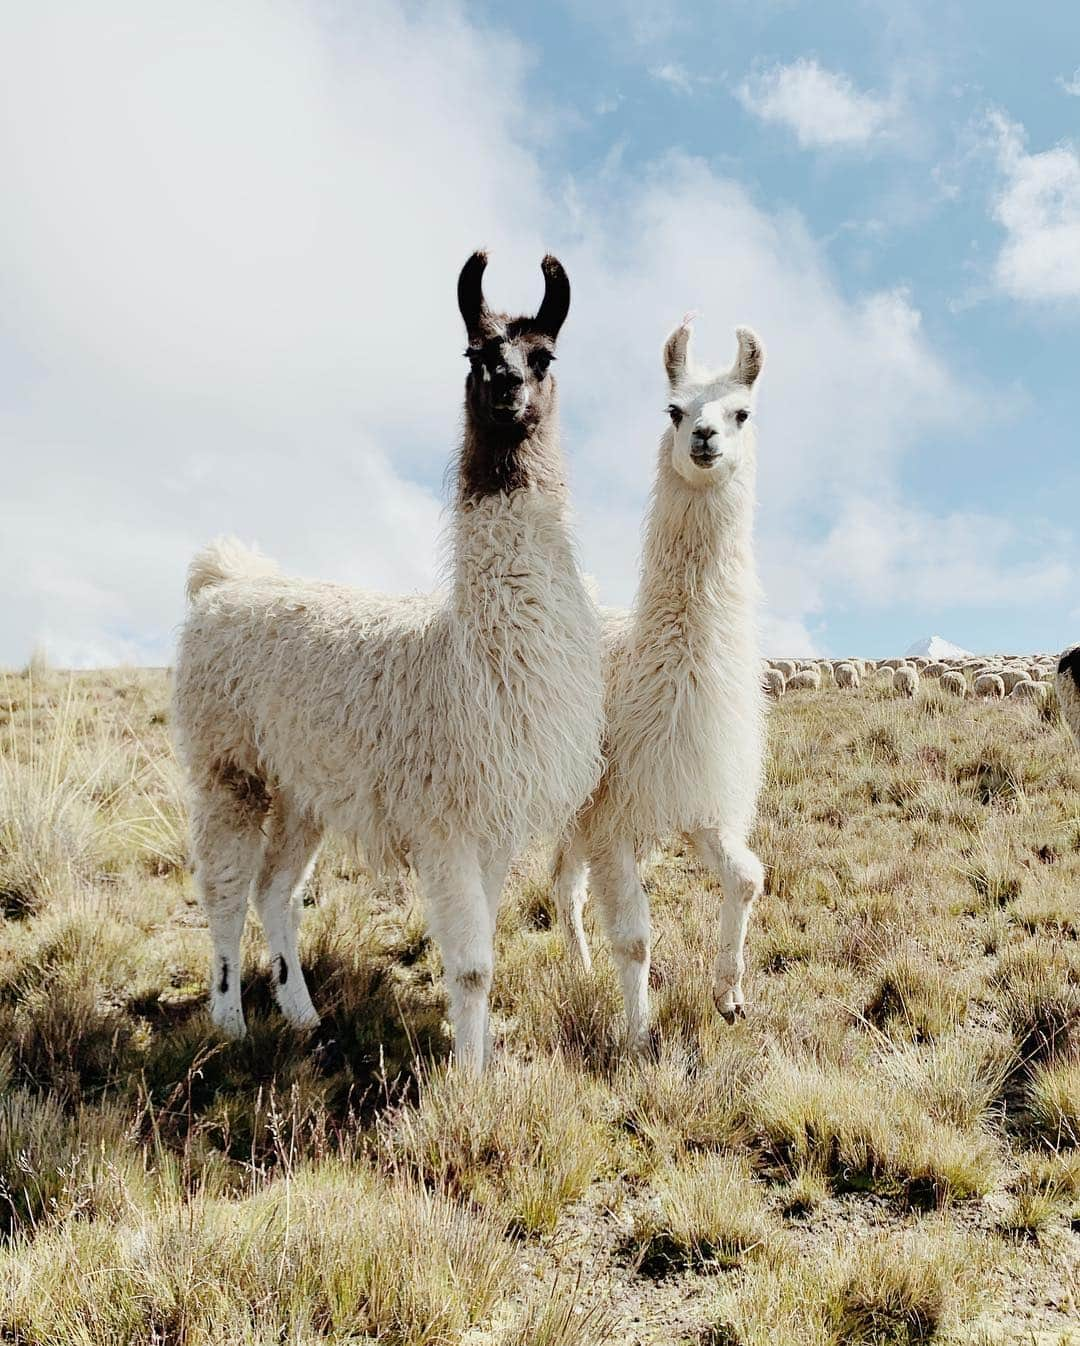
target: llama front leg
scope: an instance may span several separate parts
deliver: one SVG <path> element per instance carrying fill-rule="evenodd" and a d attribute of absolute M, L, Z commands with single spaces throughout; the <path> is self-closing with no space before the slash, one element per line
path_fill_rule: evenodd
<path fill-rule="evenodd" d="M 745 939 L 754 901 L 764 890 L 764 871 L 761 862 L 742 840 L 721 834 L 717 828 L 707 828 L 694 833 L 692 840 L 699 857 L 719 878 L 723 892 L 720 920 L 719 948 L 714 977 L 714 996 L 718 1010 L 730 1024 L 745 1015 L 742 979 L 745 969 Z"/>
<path fill-rule="evenodd" d="M 651 931 L 648 898 L 639 878 L 634 850 L 628 842 L 619 840 L 590 854 L 590 872 L 592 889 L 611 947 L 622 990 L 627 1020 L 627 1044 L 632 1052 L 642 1051 L 648 1044 L 648 987 Z"/>
<path fill-rule="evenodd" d="M 429 915 L 431 931 L 442 952 L 456 1062 L 465 1072 L 478 1075 L 484 1063 L 488 1017 L 488 1000 L 492 981 L 494 923 L 477 848 L 474 843 L 431 839 L 414 847 L 414 867 Z"/>
<path fill-rule="evenodd" d="M 572 962 L 576 962 L 586 973 L 590 972 L 592 964 L 583 924 L 583 911 L 588 893 L 588 865 L 581 839 L 577 834 L 560 844 L 556 857 L 553 883 L 557 916 L 565 946 Z"/>
<path fill-rule="evenodd" d="M 317 1028 L 320 1020 L 309 993 L 299 959 L 298 939 L 302 893 L 315 859 L 320 837 L 319 828 L 290 807 L 280 796 L 274 803 L 268 823 L 266 844 L 258 875 L 253 886 L 253 901 L 264 930 L 269 949 L 275 996 L 282 1015 L 298 1030 Z"/>
<path fill-rule="evenodd" d="M 482 880 L 489 913 L 493 940 L 497 924 L 498 913 L 510 858 L 509 851 L 499 850 L 487 855 L 481 864 Z M 484 1065 L 490 1063 L 494 1050 L 489 1011 L 487 1015 L 484 1039 Z"/>

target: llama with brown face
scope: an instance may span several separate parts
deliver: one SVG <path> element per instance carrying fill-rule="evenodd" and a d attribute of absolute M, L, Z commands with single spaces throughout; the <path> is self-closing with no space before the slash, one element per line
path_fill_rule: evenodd
<path fill-rule="evenodd" d="M 545 298 L 535 316 L 511 318 L 488 308 L 481 285 L 487 257 L 479 252 L 467 261 L 457 285 L 470 362 L 451 523 L 452 581 L 444 596 L 400 598 L 281 576 L 271 562 L 231 541 L 218 542 L 195 557 L 189 576 L 190 610 L 179 642 L 174 699 L 178 747 L 190 777 L 193 856 L 212 936 L 211 1012 L 215 1023 L 234 1036 L 246 1031 L 240 997 L 240 941 L 249 895 L 268 937 L 278 1005 L 293 1024 L 308 1028 L 319 1022 L 298 958 L 298 898 L 326 829 L 358 841 L 374 869 L 387 870 L 407 858 L 414 870 L 443 956 L 457 1060 L 476 1070 L 484 1061 L 496 911 L 507 863 L 532 836 L 563 829 L 598 778 L 602 696 L 596 616 L 575 564 L 558 431 L 557 391 L 550 367 L 570 299 L 568 278 L 555 257 L 544 258 Z"/>

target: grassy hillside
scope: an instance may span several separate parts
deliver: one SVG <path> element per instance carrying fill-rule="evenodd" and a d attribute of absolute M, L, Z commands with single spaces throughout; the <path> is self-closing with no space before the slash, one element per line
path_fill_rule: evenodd
<path fill-rule="evenodd" d="M 273 1009 L 263 947 L 250 927 L 244 984 L 251 1036 L 233 1046 L 214 1036 L 205 1013 L 207 934 L 186 866 L 182 792 L 168 744 L 166 675 L 134 672 L 0 678 L 0 1341 L 47 1346 L 75 1343 L 497 1343 L 568 1346 L 606 1341 L 734 1346 L 1080 1340 L 1080 1133 L 1080 757 L 1050 707 L 950 700 L 929 684 L 912 703 L 876 686 L 787 697 L 771 712 L 772 757 L 757 844 L 769 870 L 768 892 L 751 925 L 748 1020 L 730 1028 L 713 1011 L 709 980 L 718 889 L 680 847 L 659 857 L 649 876 L 655 915 L 655 1061 L 621 1059 L 616 988 L 604 953 L 592 978 L 578 977 L 561 956 L 540 853 L 513 873 L 500 921 L 494 1001 L 500 1060 L 479 1084 L 447 1074 L 439 967 L 411 891 L 374 884 L 347 849 L 330 844 L 317 865 L 304 924 L 304 960 L 325 1027 L 313 1045 L 292 1036 Z"/>

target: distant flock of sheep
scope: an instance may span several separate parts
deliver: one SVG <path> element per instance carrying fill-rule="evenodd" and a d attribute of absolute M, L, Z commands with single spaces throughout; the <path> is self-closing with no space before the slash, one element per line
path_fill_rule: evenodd
<path fill-rule="evenodd" d="M 659 845 L 681 834 L 720 883 L 712 995 L 728 1021 L 743 1015 L 744 941 L 753 904 L 764 888 L 764 868 L 748 844 L 763 775 L 765 706 L 757 628 L 757 583 L 752 533 L 756 463 L 753 397 L 764 360 L 763 344 L 749 328 L 738 328 L 734 363 L 714 369 L 693 359 L 688 318 L 670 333 L 663 347 L 667 418 L 659 437 L 636 599 L 628 613 L 600 612 L 577 566 L 551 362 L 570 301 L 569 281 L 557 258 L 544 258 L 545 297 L 534 315 L 513 317 L 489 308 L 481 287 L 487 256 L 476 252 L 458 275 L 457 299 L 468 342 L 462 428 L 452 463 L 448 583 L 439 594 L 398 597 L 282 575 L 274 562 L 228 538 L 199 551 L 188 570 L 188 608 L 175 666 L 173 723 L 189 786 L 192 860 L 213 943 L 210 985 L 211 1019 L 225 1034 L 242 1037 L 241 938 L 250 902 L 266 933 L 277 1005 L 296 1030 L 313 1030 L 320 1023 L 299 959 L 300 898 L 326 830 L 353 840 L 377 873 L 413 871 L 443 963 L 456 1063 L 478 1072 L 491 1053 L 488 1023 L 496 915 L 509 863 L 532 840 L 552 846 L 554 899 L 569 955 L 589 970 L 582 907 L 591 894 L 611 948 L 626 1011 L 628 1045 L 639 1051 L 649 1039 L 650 911 L 640 869 Z M 887 675 L 898 694 L 912 697 L 927 677 L 956 693 L 1000 697 L 1040 697 L 1053 670 L 1050 662 L 847 661 L 771 661 L 763 677 L 770 695 Z"/>
<path fill-rule="evenodd" d="M 775 659 L 764 661 L 763 686 L 767 696 L 778 700 L 788 692 L 815 691 L 828 686 L 855 691 L 865 684 L 892 689 L 898 697 L 915 698 L 924 682 L 932 681 L 945 692 L 958 697 L 991 700 L 1009 699 L 1040 704 L 1045 701 L 1054 682 L 1058 664 L 1057 656 L 1038 655 L 1029 657 L 953 658 L 935 661 L 923 656 L 876 660 L 851 658 L 841 660 Z"/>

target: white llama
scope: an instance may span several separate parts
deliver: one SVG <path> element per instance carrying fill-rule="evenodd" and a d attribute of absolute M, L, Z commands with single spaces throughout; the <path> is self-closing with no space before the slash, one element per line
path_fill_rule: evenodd
<path fill-rule="evenodd" d="M 651 919 L 638 868 L 655 844 L 675 833 L 688 833 L 701 860 L 718 875 L 723 889 L 714 990 L 717 1006 L 729 1021 L 743 1014 L 744 941 L 753 901 L 763 890 L 763 866 L 747 844 L 762 777 L 764 707 L 756 622 L 757 586 L 752 543 L 756 448 L 751 418 L 751 392 L 763 364 L 763 346 L 749 329 L 737 328 L 738 354 L 733 368 L 715 374 L 689 361 L 689 326 L 686 321 L 665 342 L 664 361 L 670 387 L 670 426 L 662 436 L 647 526 L 638 594 L 632 611 L 605 622 L 605 772 L 597 791 L 580 813 L 556 860 L 556 904 L 569 947 L 587 969 L 591 963 L 582 923 L 587 875 L 613 950 L 625 1001 L 629 1044 L 636 1049 L 647 1039 Z"/>
<path fill-rule="evenodd" d="M 240 991 L 240 942 L 249 894 L 267 935 L 279 1008 L 299 1028 L 319 1022 L 297 957 L 298 898 L 325 828 L 358 839 L 374 869 L 387 870 L 409 858 L 427 904 L 432 931 L 442 950 L 457 1061 L 473 1072 L 484 1062 L 496 908 L 509 858 L 536 833 L 560 833 L 598 780 L 602 696 L 597 619 L 574 560 L 559 440 L 556 389 L 549 368 L 570 298 L 568 279 L 555 257 L 544 258 L 545 298 L 536 316 L 511 319 L 489 310 L 480 288 L 487 256 L 477 252 L 460 273 L 458 299 L 469 337 L 464 427 L 451 526 L 453 577 L 442 597 L 387 597 L 339 585 L 281 577 L 270 562 L 228 541 L 197 555 L 189 576 L 190 611 L 179 643 L 174 704 L 179 748 L 191 779 L 193 856 L 214 943 L 210 1010 L 215 1023 L 232 1036 L 245 1033 Z"/>

